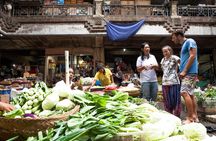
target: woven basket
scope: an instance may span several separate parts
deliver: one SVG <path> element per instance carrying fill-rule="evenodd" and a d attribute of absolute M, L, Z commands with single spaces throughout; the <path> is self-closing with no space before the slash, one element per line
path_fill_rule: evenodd
<path fill-rule="evenodd" d="M 216 106 L 212 107 L 208 107 L 198 106 L 197 112 L 201 114 L 208 115 L 215 115 L 216 113 Z"/>
<path fill-rule="evenodd" d="M 54 125 L 56 121 L 65 120 L 69 117 L 68 116 L 72 115 L 79 111 L 80 106 L 78 104 L 75 108 L 65 113 L 60 115 L 56 115 L 45 118 L 34 118 L 36 119 L 28 118 L 24 118 L 10 119 L 1 117 L 0 120 L 0 141 L 3 136 L 7 131 L 10 135 L 10 137 L 14 136 L 15 135 L 19 135 L 23 137 L 27 137 L 35 135 L 39 132 L 37 131 L 45 131 L 46 129 L 54 127 Z"/>
<path fill-rule="evenodd" d="M 216 123 L 216 115 L 207 115 L 206 114 L 205 119 L 211 122 Z"/>
<path fill-rule="evenodd" d="M 111 141 L 136 141 L 134 140 L 139 141 L 145 141 L 143 138 L 143 133 L 141 132 L 135 132 L 133 133 L 120 133 L 118 134 L 114 137 L 113 138 Z M 135 138 L 137 139 L 134 139 Z"/>

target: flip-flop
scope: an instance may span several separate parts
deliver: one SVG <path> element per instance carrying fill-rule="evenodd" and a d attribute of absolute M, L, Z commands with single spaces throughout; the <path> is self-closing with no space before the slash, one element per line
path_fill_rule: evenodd
<path fill-rule="evenodd" d="M 206 126 L 207 132 L 210 133 L 214 132 L 215 131 L 214 128 L 210 126 Z"/>

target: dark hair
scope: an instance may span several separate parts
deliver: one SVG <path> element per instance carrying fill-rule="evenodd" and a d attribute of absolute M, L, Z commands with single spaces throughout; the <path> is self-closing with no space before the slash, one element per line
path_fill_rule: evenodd
<path fill-rule="evenodd" d="M 98 64 L 100 65 L 97 65 L 97 71 L 101 70 L 102 68 L 104 71 L 104 72 L 103 72 L 105 76 L 105 73 L 105 69 L 103 65 L 102 64 Z"/>
<path fill-rule="evenodd" d="M 150 46 L 148 42 L 145 42 L 141 44 L 141 59 L 143 62 L 145 54 L 144 53 L 142 49 L 147 45 L 149 45 Z M 148 56 L 147 56 L 148 58 L 150 57 Z"/>
<path fill-rule="evenodd" d="M 142 48 L 146 45 L 150 45 L 149 44 L 148 42 L 145 42 L 141 44 L 141 48 Z"/>
<path fill-rule="evenodd" d="M 171 55 L 173 55 L 173 50 L 169 45 L 165 45 L 167 46 L 162 47 L 162 51 L 164 48 L 168 48 L 168 50 L 169 50 Z"/>
<path fill-rule="evenodd" d="M 184 37 L 184 31 L 182 30 L 177 30 L 173 32 L 172 31 L 172 36 L 175 35 L 176 36 L 180 35 L 180 36 Z"/>

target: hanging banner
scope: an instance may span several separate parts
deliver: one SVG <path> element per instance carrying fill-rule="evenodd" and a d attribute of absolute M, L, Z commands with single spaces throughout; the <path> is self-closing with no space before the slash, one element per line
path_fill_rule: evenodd
<path fill-rule="evenodd" d="M 57 2 L 59 5 L 63 5 L 64 4 L 64 0 L 57 0 Z"/>
<path fill-rule="evenodd" d="M 113 23 L 106 21 L 106 28 L 107 34 L 109 39 L 113 41 L 121 41 L 126 40 L 130 37 L 134 36 L 137 33 L 144 23 L 144 20 L 142 20 L 140 21 L 135 23 L 123 24 L 119 24 Z"/>

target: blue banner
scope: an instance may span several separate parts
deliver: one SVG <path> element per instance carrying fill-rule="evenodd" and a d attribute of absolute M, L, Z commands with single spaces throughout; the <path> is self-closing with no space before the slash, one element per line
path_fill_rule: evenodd
<path fill-rule="evenodd" d="M 115 24 L 117 23 L 106 22 L 106 28 L 107 34 L 109 39 L 113 41 L 121 41 L 126 40 L 130 37 L 134 36 L 142 26 L 144 24 L 144 20 L 142 20 L 140 21 L 135 23 L 123 24 Z"/>
<path fill-rule="evenodd" d="M 59 5 L 63 5 L 64 4 L 64 0 L 57 0 L 57 2 Z"/>

